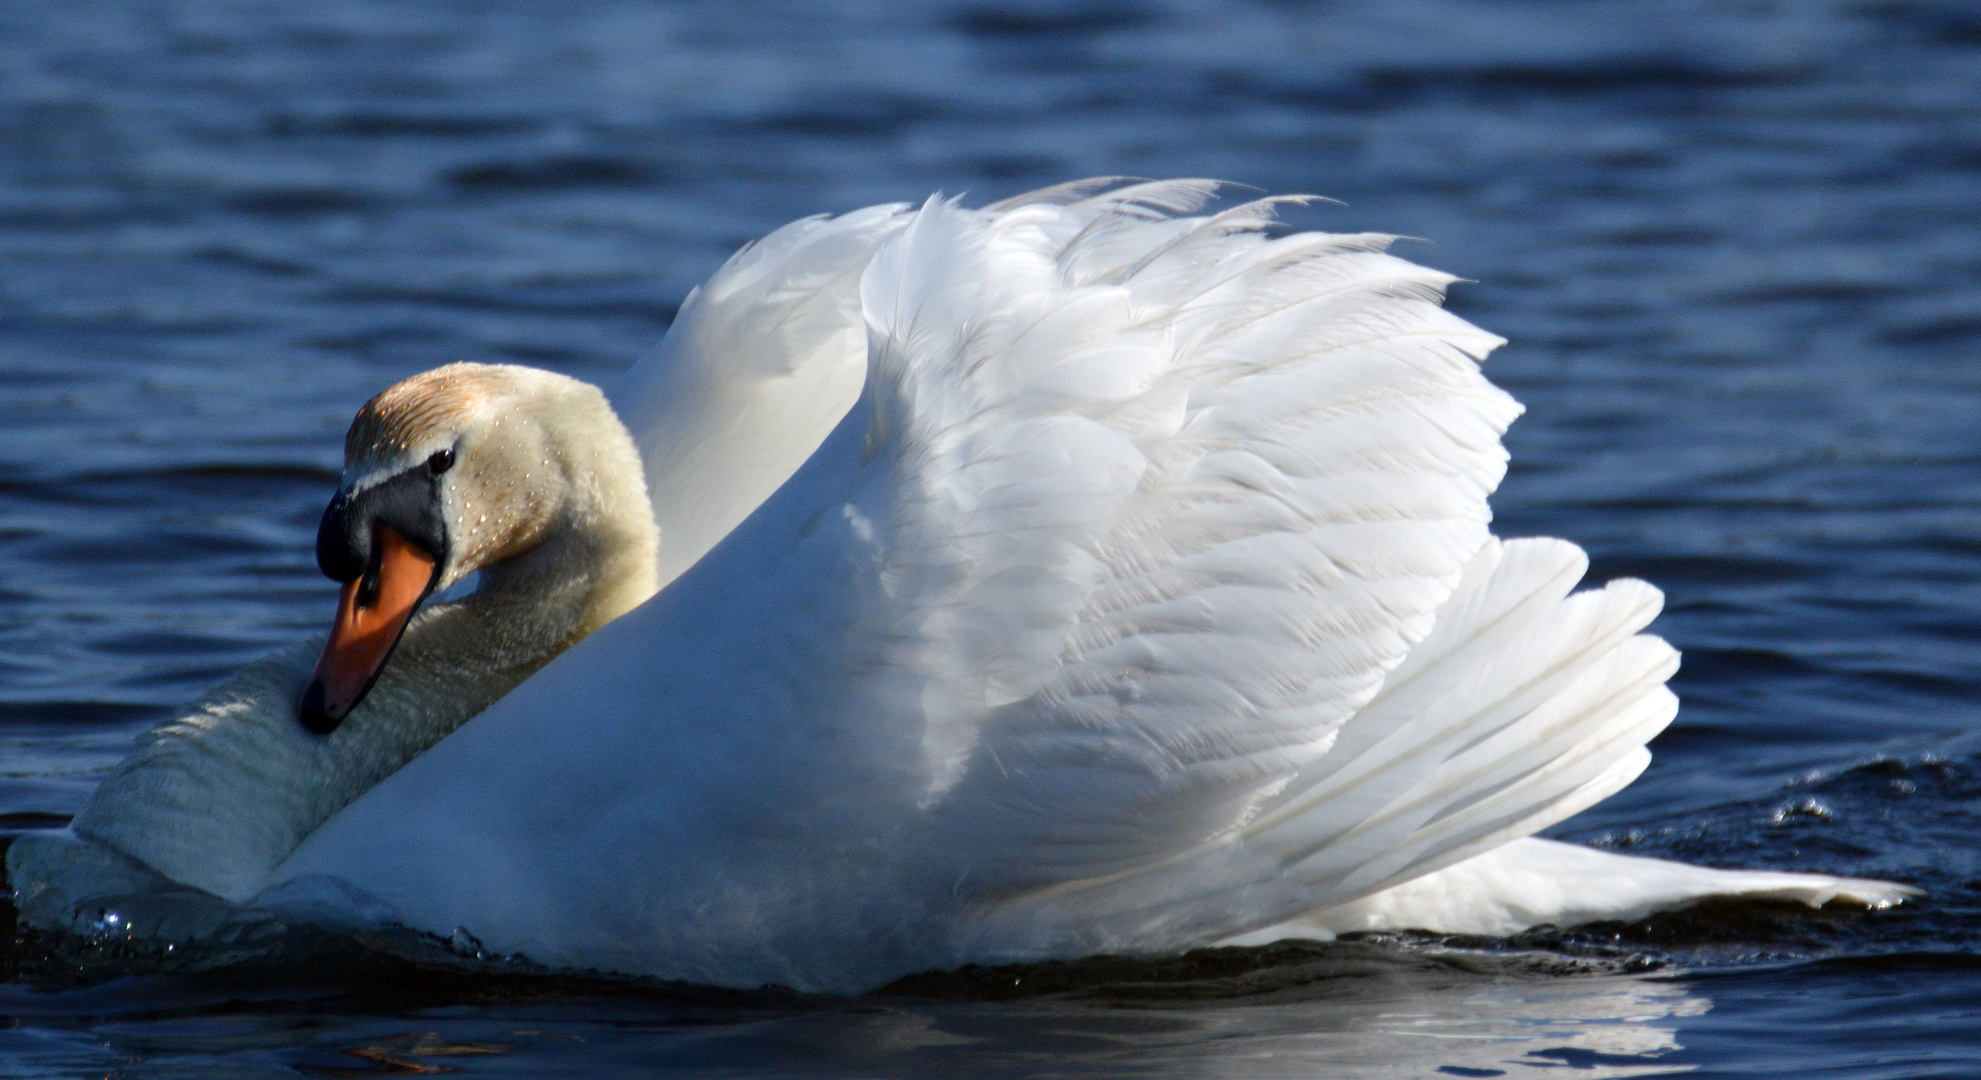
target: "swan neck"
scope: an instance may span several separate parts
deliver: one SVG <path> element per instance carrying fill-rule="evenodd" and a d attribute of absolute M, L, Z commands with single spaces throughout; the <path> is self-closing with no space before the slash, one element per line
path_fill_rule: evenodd
<path fill-rule="evenodd" d="M 141 738 L 135 751 L 105 780 L 73 822 L 77 835 L 114 848 L 168 877 L 235 901 L 252 898 L 282 859 L 325 820 L 497 700 L 581 638 L 644 601 L 656 591 L 657 533 L 633 441 L 608 411 L 582 444 L 564 448 L 568 472 L 554 514 L 534 546 L 483 568 L 478 589 L 460 600 L 430 603 L 416 613 L 371 691 L 335 731 L 323 737 L 305 730 L 296 713 L 296 697 L 325 641 L 317 637 L 244 669 Z"/>

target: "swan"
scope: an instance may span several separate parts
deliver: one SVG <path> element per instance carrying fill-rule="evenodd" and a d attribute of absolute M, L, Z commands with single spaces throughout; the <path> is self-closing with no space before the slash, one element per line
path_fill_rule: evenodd
<path fill-rule="evenodd" d="M 1886 907 L 1916 893 L 1904 885 L 1810 874 L 1715 870 L 1605 852 L 1533 836 L 1628 785 L 1675 712 L 1676 651 L 1644 630 L 1662 595 L 1634 579 L 1576 593 L 1588 561 L 1568 541 L 1494 538 L 1487 501 L 1506 468 L 1500 437 L 1521 408 L 1479 371 L 1500 340 L 1441 308 L 1450 277 L 1391 256 L 1383 234 L 1269 233 L 1280 197 L 1204 214 L 1214 182 L 1097 180 L 1061 185 L 973 210 L 945 197 L 800 220 L 743 249 L 688 299 L 662 345 L 607 395 L 573 379 L 514 366 L 453 364 L 391 386 L 359 411 L 317 545 L 320 564 L 343 585 L 331 633 L 245 669 L 139 740 L 66 830 L 22 837 L 7 858 L 23 919 L 76 928 L 168 888 L 330 921 L 392 922 L 545 963 L 726 985 L 855 992 L 917 970 L 1109 952 L 1148 953 L 1390 927 L 1492 934 L 1618 917 L 1730 894 Z"/>

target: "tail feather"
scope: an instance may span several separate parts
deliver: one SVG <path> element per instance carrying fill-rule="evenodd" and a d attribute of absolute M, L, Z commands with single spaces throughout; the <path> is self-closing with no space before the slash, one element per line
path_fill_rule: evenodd
<path fill-rule="evenodd" d="M 1503 936 L 1541 925 L 1571 926 L 1594 921 L 1629 920 L 1715 898 L 1782 901 L 1820 907 L 1833 901 L 1883 909 L 1920 895 L 1920 890 L 1891 882 L 1792 872 L 1723 870 L 1608 852 L 1529 836 L 1501 845 L 1450 867 L 1349 903 L 1312 911 L 1298 918 L 1229 940 L 1224 944 L 1257 944 L 1294 937 L 1326 939 L 1346 932 L 1397 929 Z"/>

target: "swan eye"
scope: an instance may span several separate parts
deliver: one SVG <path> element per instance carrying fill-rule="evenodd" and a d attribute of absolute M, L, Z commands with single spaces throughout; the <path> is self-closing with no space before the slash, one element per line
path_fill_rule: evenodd
<path fill-rule="evenodd" d="M 455 455 L 453 449 L 443 449 L 429 457 L 427 464 L 430 474 L 437 476 L 445 473 L 454 465 Z"/>

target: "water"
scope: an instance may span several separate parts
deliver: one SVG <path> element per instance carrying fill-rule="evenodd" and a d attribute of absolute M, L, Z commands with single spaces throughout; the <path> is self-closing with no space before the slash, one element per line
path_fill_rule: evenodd
<path fill-rule="evenodd" d="M 1496 502 L 1502 534 L 1562 534 L 1590 549 L 1594 576 L 1643 575 L 1671 597 L 1658 629 L 1685 651 L 1681 714 L 1641 781 L 1556 834 L 1689 861 L 1887 876 L 1929 888 L 1929 900 L 1875 916 L 1732 907 L 1502 943 L 1411 938 L 929 979 L 849 1002 L 460 969 L 374 943 L 303 943 L 262 964 L 205 973 L 61 952 L 23 936 L 4 955 L 0 1072 L 23 1075 L 292 1076 L 455 1070 L 466 1074 L 1488 1076 L 1573 1068 L 1576 1075 L 1981 1076 L 1981 365 L 1981 14 L 1954 0 L 1723 2 L 1053 3 L 641 4 L 25 1 L 0 7 L 0 625 L 0 829 L 57 827 L 141 728 L 241 663 L 324 625 L 333 600 L 310 549 L 351 412 L 401 376 L 451 360 L 519 361 L 606 381 L 658 338 L 682 295 L 739 243 L 799 215 L 965 189 L 982 201 L 1078 175 L 1209 175 L 1345 200 L 1298 216 L 1301 226 L 1433 237 L 1402 252 L 1472 279 L 1453 306 L 1513 341 L 1487 369 L 1530 407 L 1509 438 L 1515 466 Z"/>

